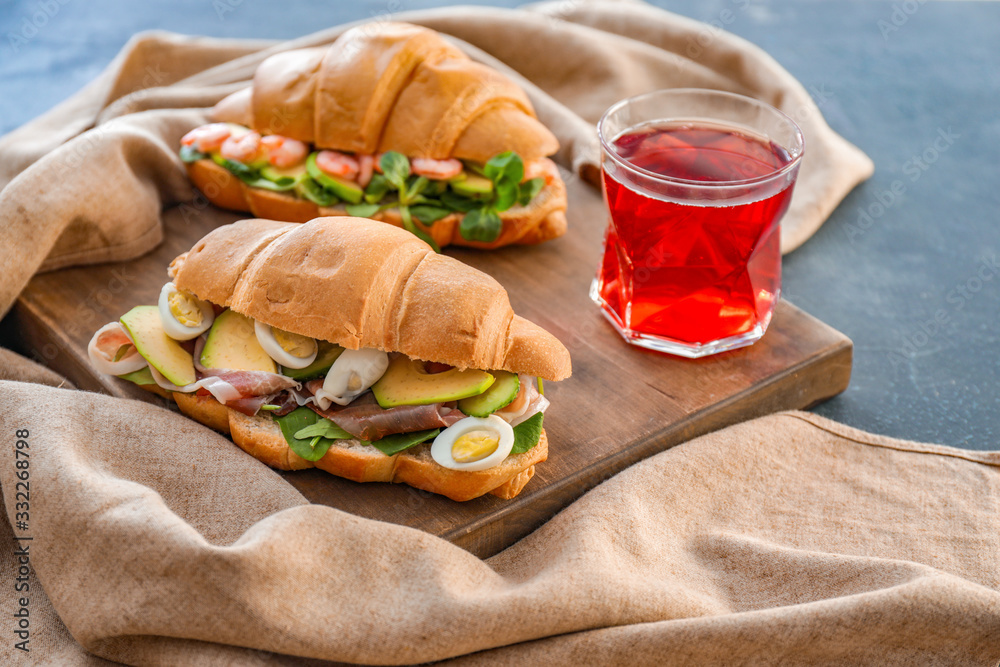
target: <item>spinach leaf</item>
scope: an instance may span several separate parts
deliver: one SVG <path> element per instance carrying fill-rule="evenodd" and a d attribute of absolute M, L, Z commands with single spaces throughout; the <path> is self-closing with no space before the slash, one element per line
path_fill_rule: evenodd
<path fill-rule="evenodd" d="M 465 197 L 451 191 L 445 191 L 440 197 L 442 204 L 448 208 L 460 212 L 467 212 L 482 206 L 483 202 Z"/>
<path fill-rule="evenodd" d="M 364 200 L 371 204 L 375 204 L 380 203 L 383 198 L 393 189 L 391 185 L 384 175 L 375 173 L 372 177 L 365 189 Z"/>
<path fill-rule="evenodd" d="M 348 214 L 359 217 L 369 218 L 380 210 L 381 206 L 376 203 L 362 203 L 360 204 L 348 204 L 345 208 Z"/>
<path fill-rule="evenodd" d="M 518 154 L 511 151 L 506 151 L 491 158 L 483 167 L 483 175 L 490 179 L 496 183 L 502 180 L 512 181 L 518 185 L 523 179 L 524 173 L 524 168 L 523 161 Z"/>
<path fill-rule="evenodd" d="M 466 240 L 479 241 L 488 243 L 495 241 L 499 236 L 502 230 L 502 222 L 498 214 L 490 208 L 479 208 L 468 211 L 460 223 L 459 231 Z"/>
<path fill-rule="evenodd" d="M 407 433 L 390 435 L 370 443 L 387 456 L 391 456 L 436 437 L 440 433 L 441 429 L 433 429 L 422 431 Z"/>
<path fill-rule="evenodd" d="M 517 202 L 519 195 L 519 186 L 517 182 L 504 179 L 496 182 L 494 186 L 495 196 L 492 208 L 496 211 L 503 211 L 507 210 Z"/>
<path fill-rule="evenodd" d="M 410 167 L 409 160 L 403 155 L 395 151 L 388 151 L 382 155 L 379 163 L 385 179 L 397 189 L 402 192 L 406 190 L 406 182 L 410 174 Z"/>
<path fill-rule="evenodd" d="M 546 181 L 541 177 L 537 177 L 521 183 L 519 187 L 518 204 L 525 207 L 543 188 Z"/>
<path fill-rule="evenodd" d="M 294 453 L 304 459 L 311 461 L 317 461 L 325 455 L 334 440 L 320 436 L 314 436 L 309 439 L 296 439 L 295 434 L 310 426 L 314 425 L 322 418 L 312 410 L 306 407 L 300 407 L 282 417 L 273 417 L 278 423 L 283 435 Z"/>
<path fill-rule="evenodd" d="M 513 428 L 515 441 L 510 454 L 520 454 L 531 450 L 538 444 L 542 431 L 543 413 L 539 412 Z"/>
<path fill-rule="evenodd" d="M 410 211 L 408 206 L 400 206 L 399 208 L 404 228 L 412 233 L 429 245 L 436 253 L 441 253 L 440 248 L 433 238 L 418 228 L 413 222 Z"/>
<path fill-rule="evenodd" d="M 215 156 L 214 161 L 241 179 L 256 179 L 258 176 L 257 170 L 243 163 L 218 156 Z"/>
<path fill-rule="evenodd" d="M 313 424 L 302 429 L 293 434 L 295 438 L 303 440 L 313 438 L 317 436 L 334 440 L 347 439 L 353 439 L 352 435 L 345 431 L 330 420 L 324 418 L 317 421 Z"/>
<path fill-rule="evenodd" d="M 414 199 L 420 195 L 429 186 L 430 180 L 423 176 L 411 178 L 405 191 L 400 193 L 400 201 L 405 204 L 409 204 L 414 203 Z"/>
<path fill-rule="evenodd" d="M 449 209 L 437 206 L 424 204 L 419 204 L 410 207 L 411 215 L 425 225 L 430 225 L 452 213 Z"/>
<path fill-rule="evenodd" d="M 182 146 L 179 152 L 179 156 L 182 161 L 186 163 L 191 163 L 203 159 L 209 158 L 209 155 L 198 150 L 192 146 Z"/>

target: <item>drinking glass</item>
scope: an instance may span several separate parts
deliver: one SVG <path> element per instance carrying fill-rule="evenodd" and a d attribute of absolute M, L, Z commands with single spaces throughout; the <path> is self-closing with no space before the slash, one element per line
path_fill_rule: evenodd
<path fill-rule="evenodd" d="M 780 221 L 789 204 L 804 148 L 802 132 L 789 117 L 761 101 L 722 91 L 670 88 L 619 101 L 606 112 L 597 126 L 603 151 L 602 167 L 603 189 L 609 215 L 603 258 L 590 295 L 617 331 L 631 344 L 693 359 L 750 345 L 764 336 L 781 292 Z"/>

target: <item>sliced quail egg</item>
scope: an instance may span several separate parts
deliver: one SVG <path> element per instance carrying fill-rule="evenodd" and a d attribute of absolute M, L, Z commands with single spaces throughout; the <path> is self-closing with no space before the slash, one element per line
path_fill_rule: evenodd
<path fill-rule="evenodd" d="M 374 349 L 346 349 L 335 361 L 328 372 L 321 389 L 315 395 L 317 400 L 334 402 L 340 405 L 347 405 L 358 396 L 366 391 L 382 377 L 389 365 L 389 359 L 387 353 Z"/>
<path fill-rule="evenodd" d="M 514 444 L 514 435 L 512 427 L 500 417 L 491 415 L 485 418 L 466 417 L 446 429 L 436 437 L 431 447 L 431 456 L 439 464 L 447 468 L 464 471 L 479 471 L 498 466 L 510 453 Z"/>
<path fill-rule="evenodd" d="M 170 338 L 181 341 L 194 339 L 209 329 L 214 321 L 214 311 L 212 305 L 183 290 L 178 290 L 173 281 L 163 285 L 158 302 L 158 306 L 164 331 Z"/>
<path fill-rule="evenodd" d="M 294 369 L 302 369 L 313 363 L 318 353 L 318 345 L 315 339 L 280 329 L 257 321 L 255 325 L 256 338 L 266 353 L 276 362 L 284 367 Z"/>

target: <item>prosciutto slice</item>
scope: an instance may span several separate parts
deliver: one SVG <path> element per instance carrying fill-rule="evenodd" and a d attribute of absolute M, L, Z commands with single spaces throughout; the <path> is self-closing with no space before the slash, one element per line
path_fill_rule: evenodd
<path fill-rule="evenodd" d="M 380 439 L 390 434 L 405 433 L 449 426 L 466 417 L 461 411 L 448 404 L 416 405 L 402 406 L 385 409 L 379 406 L 373 395 L 369 392 L 346 406 L 331 405 L 329 409 L 323 410 L 313 403 L 308 404 L 311 409 L 357 438 L 370 441 Z"/>
<path fill-rule="evenodd" d="M 221 369 L 206 369 L 199 374 L 203 377 L 215 377 L 228 383 L 244 398 L 251 397 L 269 396 L 280 391 L 301 386 L 298 382 L 288 377 L 263 371 L 249 371 Z"/>

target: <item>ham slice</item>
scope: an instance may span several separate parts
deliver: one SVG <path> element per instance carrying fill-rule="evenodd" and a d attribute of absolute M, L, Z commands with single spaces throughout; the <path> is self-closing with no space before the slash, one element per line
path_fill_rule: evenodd
<path fill-rule="evenodd" d="M 363 395 L 347 406 L 338 406 L 334 403 L 326 411 L 311 402 L 309 407 L 355 437 L 368 441 L 377 440 L 392 434 L 405 433 L 450 426 L 466 416 L 460 411 L 452 406 L 455 404 L 410 405 L 384 409 L 379 406 L 373 395 L 369 392 Z"/>
<path fill-rule="evenodd" d="M 223 369 L 206 369 L 199 374 L 203 377 L 215 377 L 230 384 L 244 398 L 252 397 L 269 396 L 280 391 L 300 386 L 298 382 L 288 377 L 263 371 L 242 371 Z"/>

